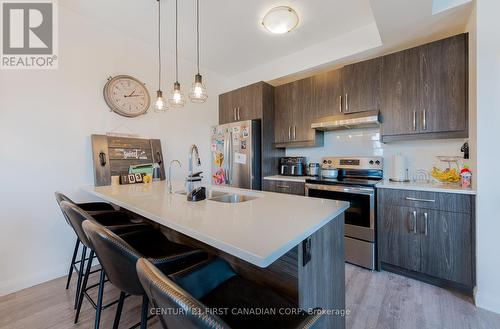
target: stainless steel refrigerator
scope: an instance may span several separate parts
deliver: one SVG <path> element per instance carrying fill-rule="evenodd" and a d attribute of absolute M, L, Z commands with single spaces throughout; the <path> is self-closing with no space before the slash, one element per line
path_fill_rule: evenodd
<path fill-rule="evenodd" d="M 261 190 L 261 133 L 260 120 L 248 120 L 221 125 L 212 127 L 211 138 L 211 180 L 213 185 L 221 185 L 258 190 Z"/>

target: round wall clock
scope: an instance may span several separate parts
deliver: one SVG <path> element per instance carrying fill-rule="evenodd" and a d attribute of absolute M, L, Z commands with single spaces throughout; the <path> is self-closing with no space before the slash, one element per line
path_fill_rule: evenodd
<path fill-rule="evenodd" d="M 106 103 L 113 112 L 126 117 L 136 117 L 147 112 L 150 106 L 150 96 L 145 84 L 132 76 L 124 75 L 119 75 L 114 77 L 110 77 L 104 88 L 103 92 Z"/>

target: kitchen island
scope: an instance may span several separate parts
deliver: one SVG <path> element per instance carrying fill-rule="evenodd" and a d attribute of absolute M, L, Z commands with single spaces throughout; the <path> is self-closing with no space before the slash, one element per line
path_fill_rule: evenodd
<path fill-rule="evenodd" d="M 346 202 L 232 188 L 210 186 L 210 199 L 197 202 L 189 202 L 181 192 L 168 193 L 165 182 L 155 182 L 150 184 L 86 187 L 85 190 L 102 199 L 134 212 L 159 225 L 164 233 L 172 240 L 202 248 L 227 260 L 240 275 L 273 288 L 305 310 L 317 307 L 323 308 L 329 314 L 322 323 L 323 328 L 345 328 L 344 218 L 343 213 L 350 205 Z M 234 203 L 228 203 L 237 199 L 246 201 Z"/>

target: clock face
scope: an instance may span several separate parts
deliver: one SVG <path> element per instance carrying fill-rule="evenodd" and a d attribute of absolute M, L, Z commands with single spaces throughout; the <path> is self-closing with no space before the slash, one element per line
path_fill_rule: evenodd
<path fill-rule="evenodd" d="M 150 95 L 144 84 L 131 76 L 121 75 L 110 79 L 106 84 L 104 88 L 104 97 L 107 104 L 112 111 L 123 116 L 130 117 L 135 117 L 146 113 L 150 106 Z"/>

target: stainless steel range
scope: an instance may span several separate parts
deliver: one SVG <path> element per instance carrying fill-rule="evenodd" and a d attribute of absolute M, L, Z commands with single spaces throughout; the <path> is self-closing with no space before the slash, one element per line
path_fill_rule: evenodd
<path fill-rule="evenodd" d="M 306 180 L 306 196 L 347 201 L 352 205 L 345 213 L 345 253 L 346 261 L 372 270 L 376 269 L 376 236 L 375 185 L 383 179 L 383 159 L 379 157 L 324 157 L 322 161 L 322 176 Z"/>

